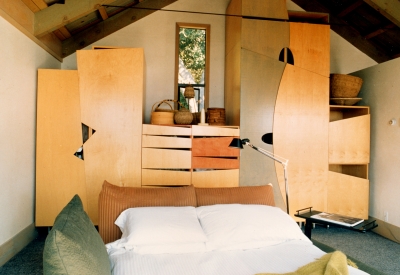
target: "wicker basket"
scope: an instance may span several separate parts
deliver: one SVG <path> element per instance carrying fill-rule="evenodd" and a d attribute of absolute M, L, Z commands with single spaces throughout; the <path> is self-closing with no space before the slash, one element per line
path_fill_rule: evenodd
<path fill-rule="evenodd" d="M 186 108 L 182 106 L 180 106 L 180 111 L 179 109 L 176 113 L 175 111 L 174 119 L 176 124 L 187 125 L 191 124 L 193 120 L 193 116 L 191 112 Z M 179 101 L 178 103 L 180 104 Z"/>
<path fill-rule="evenodd" d="M 331 74 L 330 77 L 330 88 L 331 98 L 356 98 L 361 88 L 363 81 L 361 78 L 354 76 L 342 74 Z"/>
<path fill-rule="evenodd" d="M 174 124 L 174 115 L 175 113 L 172 106 L 166 101 L 168 100 L 164 100 L 160 102 L 156 102 L 152 107 L 151 120 L 151 124 L 165 125 L 169 125 Z M 159 107 L 163 104 L 167 104 L 170 108 L 171 109 L 163 109 Z M 157 107 L 154 106 L 158 105 L 157 106 Z"/>
<path fill-rule="evenodd" d="M 208 108 L 207 114 L 208 112 L 207 121 L 210 126 L 211 125 L 225 125 L 225 109 L 223 108 Z"/>

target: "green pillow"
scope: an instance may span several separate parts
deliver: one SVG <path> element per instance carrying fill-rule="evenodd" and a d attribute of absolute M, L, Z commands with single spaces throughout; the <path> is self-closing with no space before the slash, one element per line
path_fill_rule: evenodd
<path fill-rule="evenodd" d="M 110 263 L 105 246 L 101 238 L 93 224 L 83 208 L 82 202 L 79 196 L 75 195 L 59 214 L 56 218 L 53 227 L 46 238 L 43 255 L 43 269 L 44 275 L 69 274 L 78 274 L 87 275 L 94 274 L 99 275 L 106 274 L 111 275 Z"/>

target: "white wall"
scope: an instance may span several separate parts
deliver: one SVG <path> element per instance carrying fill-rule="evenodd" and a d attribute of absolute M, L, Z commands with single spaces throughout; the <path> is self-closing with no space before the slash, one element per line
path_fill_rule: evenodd
<path fill-rule="evenodd" d="M 211 24 L 210 81 L 210 90 L 209 107 L 224 107 L 224 89 L 225 35 L 225 17 L 220 15 L 206 15 L 177 12 L 158 11 L 96 42 L 94 45 L 105 46 L 142 47 L 145 52 L 146 68 L 145 122 L 150 124 L 150 116 L 152 105 L 156 102 L 166 99 L 174 98 L 175 37 L 175 32 L 176 22 Z M 180 0 L 164 8 L 171 10 L 187 10 L 199 12 L 224 14 L 230 0 L 206 0 L 202 1 L 194 0 Z M 73 54 L 64 59 L 62 66 L 63 69 L 76 69 L 76 54 Z M 91 48 L 91 45 L 86 48 Z"/>
<path fill-rule="evenodd" d="M 400 148 L 399 144 L 400 138 L 400 91 L 399 93 L 400 81 L 399 75 L 400 67 L 400 58 L 392 60 L 351 74 L 363 78 L 363 83 L 359 97 L 363 98 L 361 104 L 370 106 L 371 120 L 371 158 L 369 174 L 370 180 L 370 215 L 384 221 L 384 210 L 389 213 L 388 223 L 400 227 L 400 210 L 399 206 L 400 186 Z M 397 123 L 393 126 L 388 123 L 392 119 L 396 119 Z"/>
<path fill-rule="evenodd" d="M 37 68 L 60 68 L 61 63 L 45 51 L 1 17 L 0 18 L 0 34 L 1 38 L 0 47 L 1 56 L 0 77 L 0 205 L 0 246 L 34 222 L 35 167 L 36 106 Z"/>

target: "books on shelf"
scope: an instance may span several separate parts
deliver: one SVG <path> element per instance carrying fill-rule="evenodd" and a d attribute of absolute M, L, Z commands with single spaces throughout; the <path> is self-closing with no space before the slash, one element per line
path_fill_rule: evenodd
<path fill-rule="evenodd" d="M 311 218 L 317 219 L 333 223 L 339 224 L 345 226 L 352 227 L 363 222 L 364 220 L 362 219 L 350 217 L 338 214 L 329 213 L 321 212 L 323 213 L 316 214 L 311 216 Z"/>

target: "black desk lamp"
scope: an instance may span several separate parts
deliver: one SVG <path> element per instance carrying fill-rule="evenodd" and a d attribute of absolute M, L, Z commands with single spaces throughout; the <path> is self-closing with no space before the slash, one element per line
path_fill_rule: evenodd
<path fill-rule="evenodd" d="M 247 139 L 233 138 L 232 142 L 230 143 L 229 147 L 240 149 L 243 149 L 243 145 L 247 145 L 252 148 L 266 156 L 276 161 L 281 164 L 282 164 L 284 171 L 285 190 L 286 196 L 286 200 L 287 212 L 289 215 L 289 201 L 288 196 L 289 190 L 288 186 L 287 173 L 287 168 L 288 160 L 274 154 L 261 148 L 255 146 L 251 144 L 249 139 Z"/>

